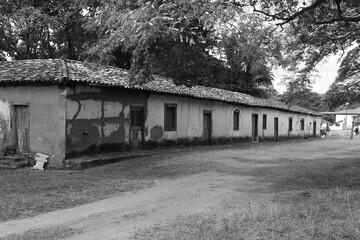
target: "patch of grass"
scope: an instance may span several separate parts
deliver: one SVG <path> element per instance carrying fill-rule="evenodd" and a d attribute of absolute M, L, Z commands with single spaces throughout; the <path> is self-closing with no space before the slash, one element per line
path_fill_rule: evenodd
<path fill-rule="evenodd" d="M 62 227 L 57 226 L 59 227 L 53 227 L 41 229 L 36 229 L 27 231 L 21 234 L 12 234 L 5 237 L 0 238 L 0 240 L 53 240 L 64 239 L 72 236 L 77 233 L 81 232 L 72 228 L 61 226 Z"/>
<path fill-rule="evenodd" d="M 327 163 L 326 159 L 319 159 L 321 168 L 310 161 L 305 169 L 299 170 L 299 164 L 304 166 L 305 162 L 287 163 L 280 166 L 269 167 L 269 166 L 258 168 L 249 174 L 256 176 L 263 182 L 264 178 L 271 183 L 271 188 L 268 187 L 266 191 L 260 191 L 261 195 L 244 210 L 241 204 L 237 207 L 227 208 L 206 213 L 179 217 L 171 224 L 164 226 L 156 226 L 139 232 L 132 236 L 132 239 L 140 240 L 151 239 L 182 240 L 199 239 L 208 240 L 223 239 L 232 240 L 239 239 L 253 240 L 257 239 L 276 240 L 289 239 L 300 240 L 324 239 L 322 240 L 360 239 L 360 191 L 359 184 L 360 164 L 357 159 L 349 159 L 348 161 L 332 162 L 328 165 L 323 165 Z M 265 168 L 268 170 L 265 178 L 259 177 Z M 236 206 L 237 198 L 228 203 L 229 206 Z M 276 172 L 271 170 L 277 168 Z"/>
<path fill-rule="evenodd" d="M 307 192 L 300 192 L 295 196 L 282 196 L 277 198 L 277 201 L 263 203 L 259 205 L 254 204 L 243 211 L 243 209 L 232 209 L 232 214 L 220 213 L 206 213 L 188 216 L 184 216 L 178 217 L 171 225 L 153 227 L 139 232 L 133 235 L 131 239 L 142 240 L 148 239 L 169 240 L 187 240 L 194 239 L 213 240 L 220 239 L 235 240 L 244 239 L 248 240 L 257 239 L 271 240 L 292 239 L 312 240 L 313 239 L 335 240 L 339 239 L 360 239 L 360 193 L 357 191 L 345 191 L 338 189 L 317 191 L 314 195 Z"/>
<path fill-rule="evenodd" d="M 152 186 L 159 181 L 175 178 L 186 175 L 207 171 L 216 167 L 215 163 L 201 161 L 185 155 L 185 156 L 178 155 L 175 159 L 166 155 L 161 155 L 127 160 L 94 168 L 86 169 L 81 171 L 71 170 L 38 171 L 29 169 L 7 170 L 0 170 L 0 221 L 4 221 L 8 220 L 28 217 L 51 211 L 72 207 L 99 200 L 111 197 L 122 192 L 134 191 Z"/>

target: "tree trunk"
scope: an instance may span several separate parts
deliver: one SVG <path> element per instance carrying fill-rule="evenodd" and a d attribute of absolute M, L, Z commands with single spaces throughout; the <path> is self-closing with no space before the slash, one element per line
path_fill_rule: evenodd
<path fill-rule="evenodd" d="M 352 117 L 352 125 L 350 135 L 350 139 L 353 139 L 353 135 L 354 125 L 354 117 Z"/>

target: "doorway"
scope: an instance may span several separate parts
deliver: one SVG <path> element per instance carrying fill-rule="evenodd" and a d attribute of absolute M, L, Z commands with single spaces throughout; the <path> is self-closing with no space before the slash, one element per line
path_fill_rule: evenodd
<path fill-rule="evenodd" d="M 21 153 L 25 153 L 29 152 L 30 148 L 30 140 L 29 136 L 30 130 L 30 119 L 29 106 L 27 105 L 14 105 L 14 110 L 15 134 L 16 148 L 16 152 Z"/>
<path fill-rule="evenodd" d="M 130 112 L 130 133 L 129 138 L 130 148 L 132 149 L 136 149 L 143 148 L 144 144 L 144 108 L 142 107 L 131 107 Z"/>
<path fill-rule="evenodd" d="M 276 116 L 274 119 L 274 139 L 275 141 L 279 141 L 278 128 L 278 119 Z"/>
<path fill-rule="evenodd" d="M 211 145 L 212 129 L 212 112 L 208 110 L 207 110 L 203 112 L 203 136 L 205 144 Z"/>
<path fill-rule="evenodd" d="M 252 141 L 258 141 L 258 114 L 252 114 Z"/>

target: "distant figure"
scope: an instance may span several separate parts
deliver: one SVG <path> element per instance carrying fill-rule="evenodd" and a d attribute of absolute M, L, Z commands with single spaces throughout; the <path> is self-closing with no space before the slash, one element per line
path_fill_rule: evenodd
<path fill-rule="evenodd" d="M 328 122 L 326 125 L 326 134 L 330 136 L 330 128 Z"/>
<path fill-rule="evenodd" d="M 355 135 L 358 135 L 359 134 L 359 130 L 358 126 L 356 126 L 355 131 Z"/>
<path fill-rule="evenodd" d="M 324 123 L 321 127 L 320 132 L 321 137 L 326 137 L 326 126 Z"/>

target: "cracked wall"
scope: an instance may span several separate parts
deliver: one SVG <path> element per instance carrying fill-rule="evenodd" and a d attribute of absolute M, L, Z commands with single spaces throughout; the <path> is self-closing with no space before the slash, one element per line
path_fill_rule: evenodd
<path fill-rule="evenodd" d="M 61 167 L 65 154 L 65 138 L 64 134 L 65 130 L 65 90 L 55 86 L 11 86 L 0 88 L 0 136 L 0 144 L 4 147 L 16 148 L 16 139 L 13 121 L 14 114 L 12 109 L 14 105 L 27 105 L 29 109 L 30 129 L 29 139 L 30 151 L 42 153 L 50 155 L 51 159 L 48 165 L 51 167 Z"/>
<path fill-rule="evenodd" d="M 77 87 L 67 89 L 66 112 L 66 156 L 69 157 L 85 154 L 113 151 L 119 151 L 127 149 L 129 145 L 130 106 L 140 106 L 146 109 L 147 103 L 147 95 L 134 91 L 95 87 L 75 86 Z"/>

